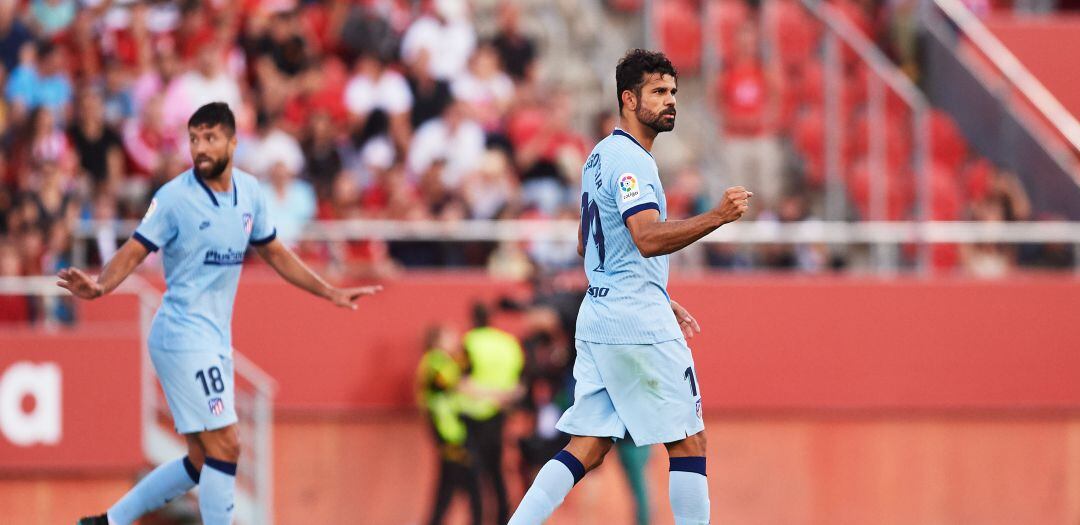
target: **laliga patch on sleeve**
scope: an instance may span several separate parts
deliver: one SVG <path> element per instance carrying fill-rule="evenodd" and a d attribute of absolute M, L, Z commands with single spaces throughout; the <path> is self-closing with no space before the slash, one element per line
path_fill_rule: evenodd
<path fill-rule="evenodd" d="M 157 206 L 157 201 L 155 197 L 149 205 L 147 210 L 142 220 L 143 223 L 148 220 L 152 217 L 156 210 Z"/>
<path fill-rule="evenodd" d="M 626 202 L 634 200 L 641 196 L 641 193 L 637 179 L 633 173 L 624 173 L 619 177 L 618 184 L 621 198 L 621 202 Z"/>

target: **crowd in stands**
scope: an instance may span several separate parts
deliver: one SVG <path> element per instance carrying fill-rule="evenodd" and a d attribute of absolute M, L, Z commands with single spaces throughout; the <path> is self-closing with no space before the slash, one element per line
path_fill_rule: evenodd
<path fill-rule="evenodd" d="M 710 80 L 724 166 L 733 181 L 754 189 L 757 218 L 785 222 L 825 216 L 827 124 L 823 27 L 797 0 L 659 0 L 656 4 L 656 25 L 662 46 L 681 70 L 695 76 L 703 73 L 704 46 L 712 45 L 719 64 L 717 77 Z M 838 164 L 846 194 L 845 219 L 913 220 L 917 208 L 912 109 L 893 91 L 882 83 L 881 119 L 875 121 L 868 87 L 869 67 L 849 48 L 841 46 L 837 134 L 841 143 Z M 1034 215 L 1024 188 L 1013 173 L 998 169 L 973 149 L 949 114 L 934 108 L 928 117 L 931 188 L 930 216 L 932 220 L 1018 221 L 1056 218 Z M 978 275 L 1001 275 L 1017 264 L 1045 267 L 1070 266 L 1072 258 L 1067 247 L 936 246 L 933 251 L 934 267 L 947 272 L 959 268 Z M 861 0 L 831 0 L 831 7 L 910 75 L 917 76 L 912 45 L 895 26 L 902 5 Z M 756 263 L 770 267 L 818 269 L 842 262 L 811 249 L 792 247 L 753 253 Z M 885 205 L 876 217 L 871 204 L 871 177 L 885 175 Z M 883 135 L 882 152 L 875 158 L 870 136 L 877 131 Z M 699 14 L 706 13 L 704 25 Z"/>
<path fill-rule="evenodd" d="M 70 263 L 74 231 L 92 220 L 139 219 L 156 189 L 189 167 L 185 122 L 194 109 L 209 101 L 226 101 L 238 116 L 239 145 L 234 163 L 262 180 L 280 237 L 291 244 L 312 220 L 363 218 L 452 221 L 462 219 L 577 218 L 579 170 L 590 146 L 613 127 L 611 113 L 597 115 L 597 129 L 581 131 L 571 124 L 579 111 L 599 112 L 602 108 L 576 108 L 573 94 L 544 82 L 537 73 L 538 44 L 520 30 L 521 11 L 515 2 L 500 2 L 491 33 L 478 34 L 468 0 L 359 0 L 129 1 L 25 0 L 0 3 L 0 276 L 49 274 Z M 758 219 L 800 220 L 820 213 L 815 203 L 823 181 L 823 101 L 820 31 L 795 0 L 715 0 L 711 23 L 721 31 L 718 55 L 723 70 L 713 97 L 722 114 L 725 169 L 758 192 Z M 303 255 L 327 261 L 347 275 L 381 275 L 403 266 L 485 265 L 512 272 L 528 258 L 558 269 L 577 266 L 573 246 L 501 244 L 388 243 L 372 242 L 297 244 Z M 934 114 L 934 130 L 935 218 L 1023 217 L 1022 189 L 970 151 L 948 116 Z M 843 168 L 856 219 L 867 215 L 866 112 L 865 68 L 845 54 L 844 118 L 849 122 Z M 679 36 L 664 46 L 685 75 L 696 75 L 702 43 L 692 15 L 702 8 L 699 0 L 657 0 L 659 33 Z M 890 98 L 887 126 L 897 134 L 888 141 L 889 217 L 906 218 L 912 199 L 908 111 Z M 668 177 L 673 218 L 708 207 L 707 175 L 687 166 Z M 777 267 L 824 268 L 830 265 L 827 253 L 754 253 L 751 262 Z M 91 267 L 108 259 L 123 235 L 105 227 L 83 234 Z M 877 22 L 868 2 L 834 0 L 856 25 L 872 35 Z M 739 266 L 740 255 L 720 246 L 700 259 L 713 266 Z"/>

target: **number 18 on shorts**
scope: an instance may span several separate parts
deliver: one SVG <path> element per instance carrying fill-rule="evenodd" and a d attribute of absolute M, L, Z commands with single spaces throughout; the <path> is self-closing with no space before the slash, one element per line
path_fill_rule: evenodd
<path fill-rule="evenodd" d="M 150 355 L 175 423 L 177 432 L 183 434 L 219 429 L 236 423 L 233 362 L 232 358 L 214 353 L 162 351 L 151 349 Z"/>

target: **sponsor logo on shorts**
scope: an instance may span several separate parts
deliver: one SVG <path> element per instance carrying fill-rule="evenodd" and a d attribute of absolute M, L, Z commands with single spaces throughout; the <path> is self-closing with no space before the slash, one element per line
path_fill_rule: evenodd
<path fill-rule="evenodd" d="M 218 416 L 222 414 L 225 408 L 223 401 L 219 398 L 213 398 L 208 401 L 209 409 L 213 415 Z"/>
<path fill-rule="evenodd" d="M 621 196 L 621 201 L 625 202 L 633 200 L 637 198 L 641 195 L 635 175 L 629 173 L 625 173 L 620 176 L 618 184 Z"/>

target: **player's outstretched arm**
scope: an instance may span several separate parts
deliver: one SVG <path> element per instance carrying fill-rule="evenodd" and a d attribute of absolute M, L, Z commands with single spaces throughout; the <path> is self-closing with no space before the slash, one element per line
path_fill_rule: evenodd
<path fill-rule="evenodd" d="M 739 219 L 749 209 L 749 201 L 753 194 L 739 185 L 726 190 L 720 204 L 709 211 L 685 220 L 673 221 L 661 221 L 658 210 L 649 209 L 639 212 L 627 218 L 626 224 L 639 251 L 645 258 L 673 253 L 693 243 L 723 225 Z"/>
<path fill-rule="evenodd" d="M 89 300 L 95 299 L 109 293 L 122 283 L 145 258 L 150 253 L 143 244 L 133 239 L 129 239 L 121 247 L 114 256 L 105 266 L 96 280 L 78 268 L 68 268 L 60 270 L 57 275 L 60 280 L 57 285 L 68 290 L 77 297 Z"/>
<path fill-rule="evenodd" d="M 256 252 L 280 275 L 290 283 L 317 296 L 324 298 L 341 307 L 356 309 L 355 301 L 364 296 L 373 295 L 383 288 L 379 286 L 368 286 L 342 289 L 331 286 L 307 266 L 286 246 L 276 239 L 269 243 L 255 247 Z"/>

